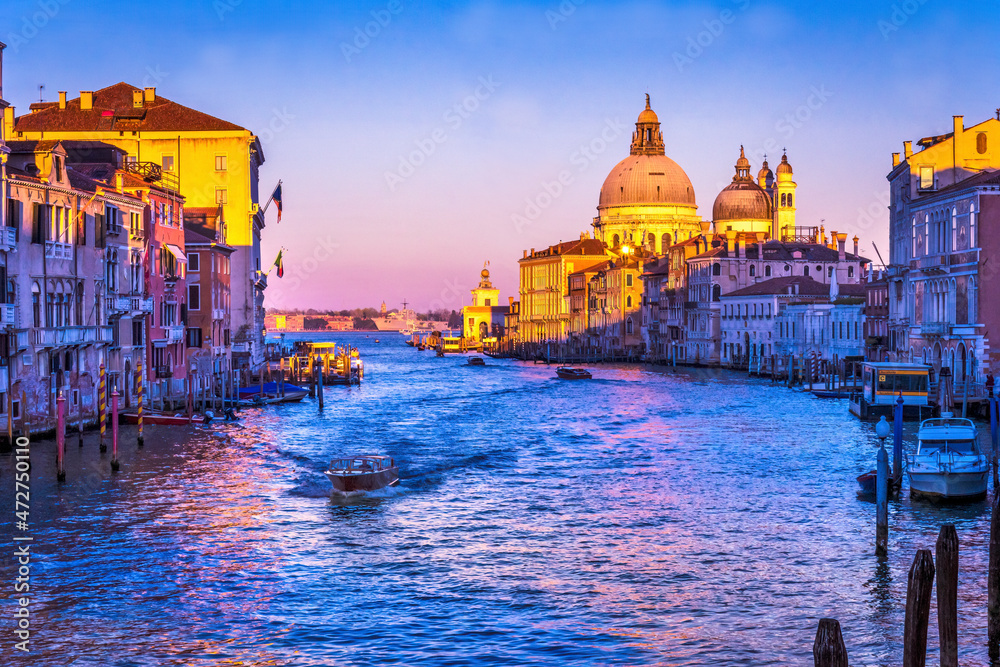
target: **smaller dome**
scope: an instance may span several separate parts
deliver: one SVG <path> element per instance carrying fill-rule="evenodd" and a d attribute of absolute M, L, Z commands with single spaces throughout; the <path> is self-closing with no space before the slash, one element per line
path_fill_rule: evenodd
<path fill-rule="evenodd" d="M 783 154 L 781 163 L 777 166 L 777 174 L 781 175 L 785 174 L 792 175 L 793 171 L 791 166 L 788 162 L 787 158 L 787 154 Z"/>
<path fill-rule="evenodd" d="M 766 159 L 766 157 L 758 174 L 758 183 L 765 187 L 769 186 L 772 181 L 773 183 L 774 175 L 770 168 Z"/>
<path fill-rule="evenodd" d="M 651 109 L 649 96 L 647 92 L 646 97 L 646 105 L 644 110 L 640 112 L 636 123 L 659 123 L 657 114 Z"/>
<path fill-rule="evenodd" d="M 737 172 L 741 169 L 749 170 L 751 165 L 748 159 L 746 158 L 743 145 L 741 145 L 741 152 L 736 164 Z"/>
<path fill-rule="evenodd" d="M 718 222 L 734 220 L 770 220 L 772 216 L 772 210 L 771 199 L 761 187 L 753 182 L 735 181 L 720 192 L 714 203 L 713 210 L 713 221 Z"/>

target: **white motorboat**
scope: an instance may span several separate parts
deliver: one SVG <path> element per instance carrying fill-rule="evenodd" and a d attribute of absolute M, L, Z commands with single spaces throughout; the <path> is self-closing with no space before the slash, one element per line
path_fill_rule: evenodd
<path fill-rule="evenodd" d="M 981 450 L 978 442 L 976 425 L 969 419 L 951 417 L 948 412 L 942 418 L 928 419 L 922 422 L 919 429 L 917 451 L 908 461 L 907 471 L 910 484 L 911 496 L 925 496 L 943 499 L 973 499 L 985 497 L 990 467 L 989 459 Z"/>

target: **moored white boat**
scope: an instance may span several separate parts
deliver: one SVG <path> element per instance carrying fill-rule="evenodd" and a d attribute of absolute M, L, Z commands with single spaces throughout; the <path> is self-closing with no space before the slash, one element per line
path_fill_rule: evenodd
<path fill-rule="evenodd" d="M 919 427 L 917 452 L 908 460 L 907 472 L 910 483 L 911 496 L 925 496 L 944 499 L 973 499 L 985 497 L 990 467 L 989 459 L 980 449 L 975 425 L 971 420 L 952 417 L 946 412 L 944 417 L 924 420 Z"/>

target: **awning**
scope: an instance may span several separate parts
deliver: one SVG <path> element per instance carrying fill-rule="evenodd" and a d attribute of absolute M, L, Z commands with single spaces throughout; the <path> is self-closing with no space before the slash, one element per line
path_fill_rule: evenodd
<path fill-rule="evenodd" d="M 165 246 L 176 259 L 181 262 L 187 262 L 186 256 L 182 250 L 177 246 L 170 244 L 164 244 Z"/>

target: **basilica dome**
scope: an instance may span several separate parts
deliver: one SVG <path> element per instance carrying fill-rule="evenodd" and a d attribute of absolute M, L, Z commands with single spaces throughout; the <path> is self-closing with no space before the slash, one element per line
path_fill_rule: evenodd
<path fill-rule="evenodd" d="M 719 193 L 713 205 L 713 220 L 717 222 L 723 221 L 746 220 L 770 220 L 773 215 L 773 207 L 771 198 L 766 191 L 753 181 L 749 174 L 750 165 L 741 146 L 741 154 L 736 166 L 736 174 L 730 184 Z"/>
<path fill-rule="evenodd" d="M 611 170 L 602 187 L 599 200 L 599 208 L 651 204 L 668 204 L 686 206 L 696 206 L 695 195 L 690 179 L 681 167 L 666 155 L 658 117 L 650 107 L 649 96 L 646 95 L 646 108 L 639 114 L 629 156 L 620 162 Z"/>

